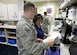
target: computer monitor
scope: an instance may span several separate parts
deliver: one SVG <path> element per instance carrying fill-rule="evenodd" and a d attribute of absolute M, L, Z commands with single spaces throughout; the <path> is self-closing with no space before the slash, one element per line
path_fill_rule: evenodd
<path fill-rule="evenodd" d="M 71 25 L 67 25 L 69 24 L 65 21 L 67 20 L 63 20 L 63 24 L 61 32 L 62 40 L 63 43 L 65 44 L 69 44 L 70 42 L 68 38 L 70 35 L 71 37 L 72 27 Z"/>

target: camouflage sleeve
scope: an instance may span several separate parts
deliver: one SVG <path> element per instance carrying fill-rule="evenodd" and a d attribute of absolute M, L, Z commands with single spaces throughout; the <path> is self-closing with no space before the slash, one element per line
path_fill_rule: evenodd
<path fill-rule="evenodd" d="M 46 17 L 44 21 L 49 25 L 50 25 L 49 19 L 47 18 Z"/>

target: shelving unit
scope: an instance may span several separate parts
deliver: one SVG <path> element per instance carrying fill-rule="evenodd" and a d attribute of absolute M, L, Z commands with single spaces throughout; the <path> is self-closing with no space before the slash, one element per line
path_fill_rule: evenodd
<path fill-rule="evenodd" d="M 61 0 L 60 5 L 59 5 L 60 7 L 59 7 L 59 10 L 64 10 L 64 12 L 66 12 L 66 18 L 76 22 L 77 21 L 77 12 L 76 12 L 77 11 L 77 0 Z M 63 11 L 61 11 L 61 13 L 63 13 Z M 60 12 L 60 11 L 59 11 Z M 62 18 L 63 18 L 63 17 Z"/>
<path fill-rule="evenodd" d="M 64 9 L 71 6 L 75 4 L 77 4 L 77 0 L 61 0 L 59 9 Z"/>
<path fill-rule="evenodd" d="M 14 47 L 18 46 L 16 44 L 16 38 L 17 40 L 16 35 L 16 26 L 10 25 L 5 26 L 7 25 L 3 26 L 0 26 L 0 44 L 4 44 L 12 46 L 16 46 Z"/>

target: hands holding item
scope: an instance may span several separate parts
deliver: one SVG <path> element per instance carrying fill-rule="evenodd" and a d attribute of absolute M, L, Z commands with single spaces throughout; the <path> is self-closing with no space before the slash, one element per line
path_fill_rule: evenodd
<path fill-rule="evenodd" d="M 57 38 L 60 36 L 59 33 L 54 31 L 55 32 L 52 32 L 50 36 L 49 36 L 43 40 L 44 43 L 48 43 L 50 46 L 54 45 L 54 42 L 56 39 Z"/>
<path fill-rule="evenodd" d="M 46 42 L 50 45 L 48 46 L 53 46 L 54 42 L 54 40 L 52 39 L 50 39 Z"/>
<path fill-rule="evenodd" d="M 54 39 L 52 39 L 48 38 L 50 39 L 46 42 L 50 45 L 48 46 L 53 46 L 54 42 Z M 46 34 L 47 38 L 48 37 L 52 36 L 50 34 Z"/>
<path fill-rule="evenodd" d="M 54 42 L 54 40 L 53 39 L 49 39 L 47 42 L 49 46 L 53 46 Z M 38 38 L 37 37 L 37 42 L 42 43 L 44 41 L 42 39 Z"/>

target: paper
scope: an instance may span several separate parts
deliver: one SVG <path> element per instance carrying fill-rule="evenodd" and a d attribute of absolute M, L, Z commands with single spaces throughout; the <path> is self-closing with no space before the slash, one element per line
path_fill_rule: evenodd
<path fill-rule="evenodd" d="M 50 34 L 52 35 L 43 40 L 43 42 L 48 42 L 49 39 L 53 39 L 54 40 L 60 35 L 56 33 L 58 32 L 54 32 Z"/>

